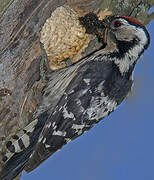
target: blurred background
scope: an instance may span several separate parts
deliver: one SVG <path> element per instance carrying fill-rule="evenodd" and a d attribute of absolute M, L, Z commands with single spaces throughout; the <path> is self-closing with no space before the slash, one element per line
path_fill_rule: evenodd
<path fill-rule="evenodd" d="M 134 75 L 135 83 L 133 91 L 129 98 L 118 107 L 115 112 L 96 126 L 90 131 L 72 142 L 63 148 L 60 152 L 56 153 L 35 170 L 31 173 L 27 174 L 23 173 L 21 180 L 35 180 L 33 179 L 42 180 L 104 180 L 154 180 L 154 20 L 147 27 L 151 36 L 151 44 L 148 50 L 144 54 L 144 55 L 137 64 Z M 149 13 L 153 12 L 154 8 L 151 8 Z"/>

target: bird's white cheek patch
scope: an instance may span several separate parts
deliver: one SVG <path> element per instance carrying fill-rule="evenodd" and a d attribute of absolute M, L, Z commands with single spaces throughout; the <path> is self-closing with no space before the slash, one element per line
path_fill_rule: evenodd
<path fill-rule="evenodd" d="M 137 28 L 136 35 L 139 39 L 139 40 L 138 44 L 137 44 L 127 52 L 126 52 L 124 57 L 123 58 L 119 60 L 118 58 L 118 60 L 114 59 L 113 60 L 117 66 L 118 66 L 121 73 L 122 74 L 129 71 L 131 65 L 132 66 L 136 61 L 137 63 L 138 57 L 139 59 L 139 54 L 144 50 L 144 46 L 147 44 L 148 40 L 145 34 L 145 33 L 142 28 Z"/>

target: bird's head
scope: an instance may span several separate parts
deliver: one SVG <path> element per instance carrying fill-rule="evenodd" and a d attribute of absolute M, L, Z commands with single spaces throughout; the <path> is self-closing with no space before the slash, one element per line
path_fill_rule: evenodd
<path fill-rule="evenodd" d="M 110 54 L 109 56 L 115 60 L 116 64 L 120 67 L 122 73 L 123 72 L 127 72 L 131 65 L 133 68 L 142 53 L 144 52 L 144 50 L 148 48 L 150 42 L 150 38 L 149 34 L 144 25 L 135 19 L 134 19 L 130 17 L 123 16 L 119 16 L 117 17 L 113 17 L 110 21 L 109 25 L 106 27 L 105 32 L 105 40 L 107 44 L 111 51 L 109 52 Z M 115 48 L 111 48 L 111 43 L 114 47 Z"/>
<path fill-rule="evenodd" d="M 110 22 L 108 27 L 106 28 L 107 30 L 107 38 L 111 39 L 117 44 L 117 48 L 120 50 L 124 50 L 125 52 L 122 53 L 128 52 L 126 51 L 128 51 L 134 47 L 138 47 L 140 52 L 141 51 L 144 50 L 148 47 L 150 42 L 150 38 L 149 34 L 144 25 L 137 20 L 133 18 L 124 16 L 117 16 L 119 17 L 114 17 Z"/>
<path fill-rule="evenodd" d="M 130 17 L 123 16 L 119 16 L 119 17 L 112 18 L 114 19 L 110 22 L 109 28 L 109 32 L 112 37 L 115 38 L 116 41 L 128 42 L 135 44 L 143 46 L 143 48 L 147 48 L 150 42 L 150 38 L 149 34 L 144 25 L 135 19 Z"/>

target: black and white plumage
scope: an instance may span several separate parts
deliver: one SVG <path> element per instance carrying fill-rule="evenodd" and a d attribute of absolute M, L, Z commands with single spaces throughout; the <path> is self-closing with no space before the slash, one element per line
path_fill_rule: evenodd
<path fill-rule="evenodd" d="M 136 63 L 140 56 L 148 46 L 150 41 L 149 34 L 143 25 L 137 21 L 131 18 L 120 16 L 122 17 L 115 17 L 111 22 L 107 30 L 107 44 L 105 48 L 98 51 L 85 58 L 81 61 L 65 69 L 59 70 L 61 71 L 51 73 L 49 76 L 49 81 L 42 96 L 43 100 L 41 104 L 36 111 L 34 121 L 20 133 L 15 136 L 6 144 L 7 150 L 6 154 L 3 157 L 4 167 L 0 174 L 0 179 L 10 180 L 17 176 L 23 169 L 28 172 L 34 169 L 43 161 L 55 152 L 62 148 L 62 146 L 86 132 L 102 119 L 107 116 L 124 100 L 131 89 L 133 82 L 132 77 L 132 73 L 136 64 Z"/>

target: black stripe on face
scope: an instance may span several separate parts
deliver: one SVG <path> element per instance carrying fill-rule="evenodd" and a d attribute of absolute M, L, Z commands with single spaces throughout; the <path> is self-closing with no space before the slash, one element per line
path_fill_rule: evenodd
<path fill-rule="evenodd" d="M 111 58 L 115 58 L 119 59 L 119 60 L 125 56 L 127 52 L 135 47 L 139 42 L 138 38 L 137 37 L 135 38 L 131 41 L 122 41 L 116 40 L 116 44 L 117 44 L 118 51 L 116 51 L 112 53 L 109 54 L 110 59 Z"/>

